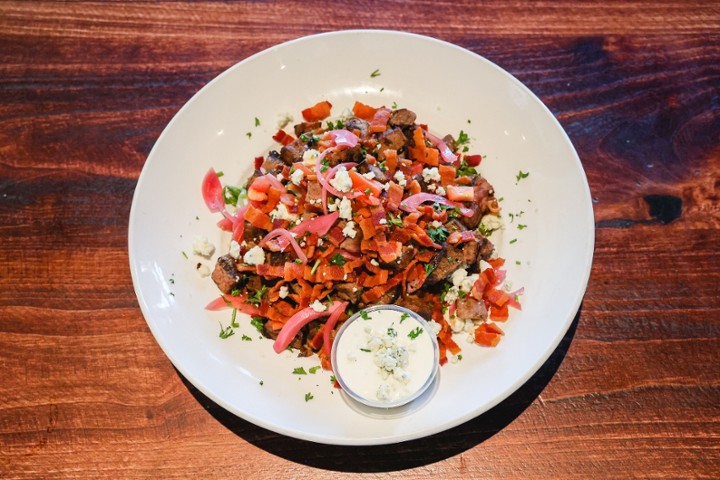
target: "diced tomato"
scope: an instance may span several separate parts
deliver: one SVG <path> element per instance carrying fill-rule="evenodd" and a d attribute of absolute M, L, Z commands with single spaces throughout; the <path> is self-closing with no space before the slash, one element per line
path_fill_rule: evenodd
<path fill-rule="evenodd" d="M 292 136 L 286 133 L 283 129 L 279 129 L 276 134 L 272 136 L 273 140 L 274 140 L 283 145 L 287 145 L 291 143 L 295 140 Z"/>
<path fill-rule="evenodd" d="M 476 328 L 475 333 L 475 342 L 481 345 L 495 347 L 499 342 L 504 333 L 498 326 L 493 323 L 483 323 Z"/>
<path fill-rule="evenodd" d="M 474 167 L 479 166 L 482 160 L 482 155 L 477 154 L 479 155 L 466 155 L 465 154 L 464 159 L 467 165 L 470 166 Z"/>
<path fill-rule="evenodd" d="M 359 118 L 369 121 L 374 117 L 377 108 L 372 107 L 364 104 L 356 100 L 352 109 L 354 115 Z"/>
<path fill-rule="evenodd" d="M 330 115 L 332 106 L 330 102 L 326 101 L 322 101 L 317 103 L 311 107 L 302 110 L 302 115 L 306 122 L 310 122 L 319 121 L 324 119 Z"/>

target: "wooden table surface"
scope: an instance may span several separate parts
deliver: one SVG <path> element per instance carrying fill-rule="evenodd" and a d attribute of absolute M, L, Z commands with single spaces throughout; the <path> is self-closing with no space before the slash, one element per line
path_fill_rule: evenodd
<path fill-rule="evenodd" d="M 119 2 L 107 3 L 1 2 L 0 20 L 0 478 L 334 478 L 720 478 L 720 10 L 718 1 L 509 2 L 364 0 L 349 2 L 283 0 L 242 2 Z M 401 29 L 449 41 L 479 53 L 519 78 L 547 104 L 571 137 L 589 178 L 596 223 L 594 264 L 582 308 L 557 351 L 531 380 L 498 406 L 468 423 L 428 438 L 382 447 L 326 446 L 284 437 L 239 419 L 212 402 L 179 375 L 152 336 L 138 306 L 130 277 L 127 248 L 128 217 L 135 184 L 151 147 L 174 114 L 203 85 L 231 65 L 269 46 L 304 35 L 351 28 Z"/>

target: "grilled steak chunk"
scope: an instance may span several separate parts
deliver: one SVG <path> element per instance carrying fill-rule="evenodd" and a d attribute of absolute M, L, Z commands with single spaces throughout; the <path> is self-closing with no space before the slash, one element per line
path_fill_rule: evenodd
<path fill-rule="evenodd" d="M 321 128 L 321 121 L 316 121 L 314 122 L 302 122 L 294 126 L 294 132 L 297 138 L 304 133 L 313 133 L 317 129 Z"/>
<path fill-rule="evenodd" d="M 281 148 L 280 155 L 282 159 L 286 164 L 290 165 L 301 160 L 303 155 L 307 148 L 306 143 L 300 139 L 296 139 L 295 141 L 286 145 Z"/>
<path fill-rule="evenodd" d="M 407 140 L 401 128 L 392 128 L 394 129 L 388 130 L 381 135 L 379 139 L 380 144 L 386 149 L 393 149 L 398 150 L 406 144 Z"/>
<path fill-rule="evenodd" d="M 225 294 L 230 293 L 237 285 L 240 278 L 240 274 L 235 265 L 235 260 L 229 255 L 225 255 L 218 258 L 214 269 L 211 276 L 220 291 Z"/>
<path fill-rule="evenodd" d="M 484 321 L 487 317 L 487 310 L 484 303 L 468 296 L 457 300 L 455 315 L 464 320 L 475 320 Z"/>
<path fill-rule="evenodd" d="M 410 110 L 402 108 L 394 111 L 391 115 L 388 122 L 390 126 L 395 127 L 405 128 L 414 125 L 416 118 L 416 114 Z"/>

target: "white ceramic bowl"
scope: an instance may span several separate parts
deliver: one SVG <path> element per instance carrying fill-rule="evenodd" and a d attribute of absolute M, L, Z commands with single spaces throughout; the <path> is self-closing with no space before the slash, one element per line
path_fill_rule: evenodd
<path fill-rule="evenodd" d="M 564 336 L 580 305 L 589 276 L 594 242 L 594 227 L 590 193 L 580 161 L 565 132 L 541 101 L 507 72 L 472 52 L 432 38 L 391 31 L 342 31 L 303 38 L 267 49 L 241 62 L 219 75 L 187 102 L 165 129 L 147 159 L 135 191 L 129 225 L 129 251 L 131 271 L 140 307 L 155 338 L 177 369 L 205 395 L 240 417 L 282 434 L 317 442 L 352 445 L 392 443 L 422 437 L 453 427 L 486 411 L 515 391 L 539 369 Z M 427 402 L 396 417 L 372 417 L 350 407 L 333 386 L 330 372 L 316 371 L 317 358 L 299 359 L 289 352 L 278 355 L 241 314 L 235 335 L 222 341 L 218 330 L 230 322 L 228 311 L 209 312 L 203 307 L 219 293 L 213 283 L 195 272 L 198 261 L 212 266 L 212 262 L 192 255 L 192 239 L 203 234 L 223 252 L 223 236 L 215 226 L 218 218 L 207 211 L 200 194 L 201 179 L 210 166 L 225 173 L 223 180 L 240 182 L 251 173 L 253 158 L 275 147 L 271 139 L 281 118 L 291 113 L 300 122 L 300 110 L 324 99 L 331 101 L 336 115 L 357 100 L 374 106 L 395 104 L 416 111 L 419 122 L 429 124 L 432 131 L 443 134 L 464 131 L 470 135 L 472 151 L 486 155 L 480 169 L 494 186 L 506 216 L 506 228 L 493 236 L 499 254 L 507 259 L 508 276 L 514 288 L 525 287 L 521 311 L 514 311 L 503 327 L 506 334 L 497 348 L 485 348 L 457 339 L 463 350 L 462 360 L 441 367 L 436 390 Z M 518 181 L 519 171 L 530 175 Z M 302 367 L 306 375 L 293 374 Z"/>

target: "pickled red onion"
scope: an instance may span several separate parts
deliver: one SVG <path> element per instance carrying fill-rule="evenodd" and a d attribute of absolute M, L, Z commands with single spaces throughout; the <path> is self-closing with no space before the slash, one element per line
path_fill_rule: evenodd
<path fill-rule="evenodd" d="M 273 230 L 266 235 L 259 244 L 260 247 L 266 246 L 267 242 L 277 237 L 282 237 L 287 240 L 294 250 L 297 256 L 303 263 L 307 262 L 307 257 L 298 244 L 294 237 L 293 233 L 287 230 L 282 228 L 278 228 Z"/>
<path fill-rule="evenodd" d="M 401 209 L 406 212 L 414 212 L 421 203 L 432 201 L 430 202 L 439 203 L 448 206 L 458 208 L 462 216 L 469 217 L 473 216 L 473 211 L 456 202 L 451 201 L 446 198 L 439 195 L 427 193 L 418 193 L 403 200 L 400 205 Z"/>

